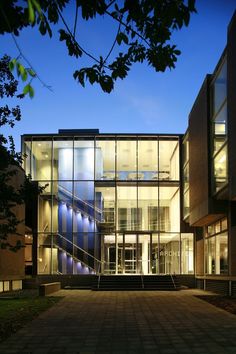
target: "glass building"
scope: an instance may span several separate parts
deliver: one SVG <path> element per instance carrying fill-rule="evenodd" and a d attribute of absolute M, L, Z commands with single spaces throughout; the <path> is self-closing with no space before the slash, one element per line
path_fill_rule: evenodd
<path fill-rule="evenodd" d="M 235 69 L 236 57 L 236 11 L 228 27 L 227 44 L 212 74 L 207 74 L 204 80 L 189 114 L 188 127 L 184 135 L 133 134 L 100 134 L 98 130 L 60 130 L 58 134 L 34 135 L 23 135 L 22 140 L 22 152 L 27 156 L 24 160 L 24 170 L 44 189 L 32 211 L 37 210 L 37 215 L 33 215 L 33 227 L 25 236 L 25 259 L 26 269 L 34 269 L 27 274 L 51 274 L 50 279 L 55 279 L 54 274 L 155 274 L 159 275 L 176 274 L 180 284 L 230 295 L 236 295 L 236 159 L 235 148 L 236 126 L 236 73 Z M 145 277 L 157 279 L 162 277 Z"/>
<path fill-rule="evenodd" d="M 114 274 L 194 274 L 194 254 L 193 233 L 181 233 L 181 217 L 182 213 L 180 163 L 182 159 L 181 135 L 123 135 L 99 134 L 99 130 L 60 130 L 56 135 L 24 135 L 22 139 L 22 151 L 27 156 L 24 163 L 26 174 L 30 174 L 33 180 L 45 187 L 38 201 L 37 230 L 37 263 L 37 274 L 77 274 L 81 273 Z M 29 237 L 26 247 L 26 254 L 30 255 L 32 244 Z M 28 267 L 32 260 L 28 257 Z"/>

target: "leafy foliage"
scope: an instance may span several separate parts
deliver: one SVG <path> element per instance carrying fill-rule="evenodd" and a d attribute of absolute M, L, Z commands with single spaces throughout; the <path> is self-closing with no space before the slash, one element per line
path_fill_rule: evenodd
<path fill-rule="evenodd" d="M 18 239 L 15 243 L 12 237 L 19 235 L 17 231 L 18 226 L 23 220 L 18 219 L 15 212 L 15 207 L 24 203 L 29 197 L 34 198 L 41 190 L 31 184 L 29 177 L 25 177 L 23 184 L 17 189 L 12 182 L 19 172 L 22 159 L 21 154 L 16 152 L 12 135 L 7 138 L 1 134 L 0 137 L 0 249 L 9 249 L 12 251 L 16 251 L 23 246 Z M 18 83 L 9 69 L 10 63 L 11 62 L 9 57 L 5 55 L 4 57 L 0 59 L 0 97 L 18 97 L 17 93 Z M 10 107 L 7 105 L 0 107 L 0 128 L 7 125 L 13 128 L 16 122 L 21 119 L 21 112 L 19 106 Z M 9 236 L 11 236 L 11 241 L 9 240 Z"/>
<path fill-rule="evenodd" d="M 189 24 L 191 14 L 195 12 L 195 0 L 76 0 L 76 4 L 74 24 L 74 31 L 70 30 L 72 24 L 67 24 L 63 12 L 69 4 L 69 0 L 59 0 L 55 1 L 45 0 L 22 0 L 19 6 L 16 0 L 1 0 L 0 5 L 0 35 L 9 32 L 16 36 L 22 28 L 29 26 L 37 26 L 42 35 L 53 35 L 52 25 L 58 24 L 64 26 L 59 31 L 61 41 L 66 44 L 69 55 L 78 58 L 87 55 L 93 62 L 90 66 L 77 69 L 73 76 L 83 87 L 87 79 L 92 85 L 95 83 L 99 84 L 104 92 L 111 92 L 117 79 L 124 79 L 134 63 L 146 61 L 156 71 L 164 72 L 167 68 L 174 69 L 180 52 L 170 41 L 173 32 Z M 111 49 L 107 55 L 96 58 L 81 47 L 76 37 L 77 17 L 85 21 L 94 19 L 98 16 L 109 16 L 119 25 L 117 34 Z M 109 61 L 115 45 L 122 46 L 122 50 L 111 63 Z M 17 71 L 23 81 L 27 80 L 27 71 L 17 64 Z M 26 93 L 32 94 L 31 90 L 26 89 Z"/>
<path fill-rule="evenodd" d="M 19 94 L 18 97 L 18 98 L 22 98 L 26 95 L 29 94 L 29 97 L 32 98 L 34 97 L 34 90 L 31 84 L 32 80 L 36 77 L 36 74 L 32 68 L 25 68 L 21 62 L 17 59 L 15 58 L 10 61 L 8 66 L 9 66 L 10 71 L 13 72 L 15 68 L 16 70 L 17 76 L 21 78 L 23 82 L 27 81 L 28 77 L 30 77 L 30 81 L 26 84 L 23 90 L 23 94 Z"/>

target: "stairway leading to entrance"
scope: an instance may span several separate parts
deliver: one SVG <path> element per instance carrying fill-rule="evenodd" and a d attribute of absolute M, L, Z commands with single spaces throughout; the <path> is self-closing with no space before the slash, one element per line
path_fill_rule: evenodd
<path fill-rule="evenodd" d="M 99 275 L 97 283 L 94 283 L 93 290 L 101 291 L 106 290 L 145 290 L 174 291 L 180 289 L 180 285 L 175 276 L 169 275 Z"/>

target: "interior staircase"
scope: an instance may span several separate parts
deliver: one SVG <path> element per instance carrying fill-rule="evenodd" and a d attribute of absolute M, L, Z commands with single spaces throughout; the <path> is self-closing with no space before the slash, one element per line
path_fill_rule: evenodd
<path fill-rule="evenodd" d="M 148 290 L 171 291 L 175 291 L 180 289 L 180 285 L 175 276 L 169 275 L 100 275 L 97 280 L 94 284 L 92 290 L 100 291 L 113 290 L 119 290 L 123 291 L 128 290 Z"/>

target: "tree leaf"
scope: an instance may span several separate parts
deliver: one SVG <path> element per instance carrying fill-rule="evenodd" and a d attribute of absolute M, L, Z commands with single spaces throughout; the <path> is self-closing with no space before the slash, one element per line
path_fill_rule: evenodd
<path fill-rule="evenodd" d="M 31 0 L 28 0 L 28 6 L 29 16 L 28 18 L 30 23 L 33 24 L 35 20 L 35 15 L 33 6 Z"/>
<path fill-rule="evenodd" d="M 29 92 L 29 84 L 28 84 L 24 87 L 23 91 L 24 95 L 28 94 Z"/>
<path fill-rule="evenodd" d="M 25 68 L 22 72 L 21 76 L 22 80 L 22 81 L 26 81 L 28 77 L 27 71 Z"/>
<path fill-rule="evenodd" d="M 45 22 L 43 21 L 40 22 L 39 30 L 41 34 L 41 35 L 45 35 L 47 30 L 46 29 Z"/>
<path fill-rule="evenodd" d="M 12 71 L 14 70 L 16 63 L 16 59 L 12 59 L 9 63 L 9 70 Z"/>
<path fill-rule="evenodd" d="M 18 77 L 21 76 L 21 78 L 24 73 L 25 68 L 24 67 L 21 63 L 17 62 L 16 65 L 17 73 Z"/>
<path fill-rule="evenodd" d="M 122 32 L 121 32 L 117 34 L 116 40 L 119 46 L 120 44 L 121 46 L 122 41 L 126 44 L 128 44 L 128 38 L 126 34 Z"/>
<path fill-rule="evenodd" d="M 32 77 L 36 77 L 36 74 L 33 69 L 29 68 L 27 70 L 30 76 Z"/>
<path fill-rule="evenodd" d="M 34 91 L 33 87 L 29 84 L 29 94 L 30 98 L 33 98 L 34 96 Z"/>
<path fill-rule="evenodd" d="M 31 0 L 34 7 L 37 11 L 40 16 L 42 12 L 39 2 L 36 0 Z"/>

